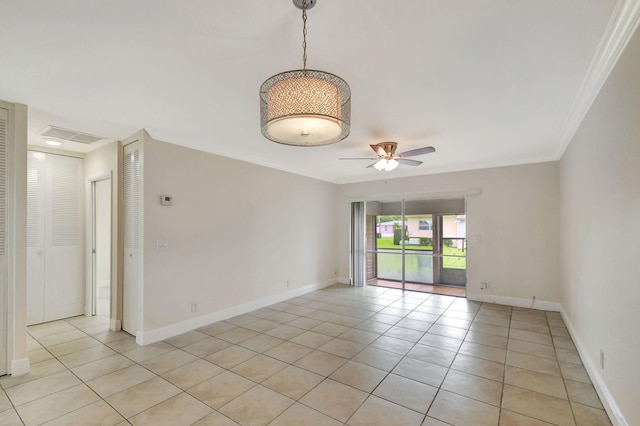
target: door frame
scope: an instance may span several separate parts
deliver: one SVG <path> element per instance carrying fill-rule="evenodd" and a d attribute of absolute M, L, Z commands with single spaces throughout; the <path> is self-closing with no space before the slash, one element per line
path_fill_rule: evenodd
<path fill-rule="evenodd" d="M 354 197 L 349 200 L 350 203 L 360 202 L 364 202 L 366 206 L 369 202 L 378 203 L 397 203 L 400 205 L 402 222 L 404 225 L 406 218 L 405 203 L 417 201 L 430 202 L 445 202 L 448 200 L 464 200 L 464 210 L 466 216 L 467 208 L 467 197 L 480 194 L 479 190 L 472 189 L 465 191 L 457 191 L 448 193 L 426 194 L 405 194 L 358 197 Z M 442 247 L 435 247 L 437 233 L 441 244 L 442 246 L 442 217 L 453 214 L 449 212 L 449 208 L 438 206 L 438 210 L 432 213 L 427 213 L 432 216 L 434 229 L 434 250 L 432 255 L 433 261 L 434 285 L 438 285 L 441 272 L 442 260 Z M 403 243 L 399 255 L 402 255 L 401 288 L 404 291 L 406 282 L 405 247 Z M 365 270 L 367 267 L 368 255 L 359 260 L 365 262 Z M 355 260 L 353 249 L 350 250 L 352 264 Z M 369 250 L 369 245 L 367 242 L 367 250 L 377 253 L 377 247 L 373 250 Z M 353 272 L 350 266 L 350 277 L 353 281 Z M 353 226 L 350 230 L 351 239 L 353 237 Z M 454 286 L 458 286 L 466 288 L 466 284 L 462 285 L 455 284 Z M 367 216 L 368 212 L 365 212 L 365 222 Z"/>
<path fill-rule="evenodd" d="M 86 252 L 87 277 L 85 311 L 85 316 L 92 316 L 96 315 L 97 281 L 96 258 L 95 253 L 96 239 L 96 183 L 103 181 L 109 181 L 109 220 L 112 227 L 113 225 L 113 188 L 112 183 L 113 175 L 112 171 L 103 174 L 88 178 L 87 183 L 88 188 L 87 228 L 86 233 L 87 237 Z M 110 232 L 109 256 L 110 260 L 110 267 L 109 265 L 111 294 L 114 292 L 114 280 L 111 276 L 113 271 L 112 243 L 113 244 L 112 232 Z M 112 300 L 110 300 L 109 318 L 111 323 L 113 309 L 111 308 Z"/>
<path fill-rule="evenodd" d="M 141 334 L 143 322 L 143 264 L 133 268 L 130 263 L 134 260 L 142 262 L 144 258 L 144 144 L 146 133 L 142 131 L 122 143 L 121 151 L 122 155 L 121 161 L 121 173 L 122 184 L 120 192 L 122 204 L 119 208 L 120 222 L 119 230 L 122 250 L 121 254 L 122 264 L 122 281 L 121 312 L 121 329 L 135 336 L 138 344 L 143 345 Z M 125 174 L 126 165 L 129 161 L 127 156 L 138 150 L 140 179 L 137 183 L 140 197 L 138 206 L 139 212 L 139 247 L 134 250 L 132 247 L 127 247 L 127 234 L 128 230 L 127 205 L 128 201 Z"/>

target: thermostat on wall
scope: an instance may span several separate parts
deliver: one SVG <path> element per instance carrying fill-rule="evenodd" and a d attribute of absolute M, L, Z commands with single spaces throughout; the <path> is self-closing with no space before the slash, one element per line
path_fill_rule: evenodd
<path fill-rule="evenodd" d="M 171 196 L 163 195 L 161 197 L 161 205 L 167 206 L 171 206 L 172 204 L 172 198 Z"/>

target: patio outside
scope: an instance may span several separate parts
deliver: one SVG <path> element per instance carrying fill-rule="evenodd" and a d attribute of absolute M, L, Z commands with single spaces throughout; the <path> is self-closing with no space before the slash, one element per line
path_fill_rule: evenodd
<path fill-rule="evenodd" d="M 466 227 L 464 215 L 442 215 L 442 236 L 441 253 L 436 253 L 434 262 L 433 235 L 433 220 L 432 215 L 405 216 L 404 234 L 400 216 L 378 216 L 376 223 L 376 240 L 375 267 L 376 273 L 374 279 L 380 283 L 392 281 L 402 281 L 402 269 L 404 257 L 405 275 L 405 283 L 422 284 L 434 284 L 434 265 L 441 270 L 435 275 L 441 278 L 447 273 L 451 273 L 463 276 L 466 269 Z M 403 257 L 402 252 L 403 244 L 405 249 Z"/>

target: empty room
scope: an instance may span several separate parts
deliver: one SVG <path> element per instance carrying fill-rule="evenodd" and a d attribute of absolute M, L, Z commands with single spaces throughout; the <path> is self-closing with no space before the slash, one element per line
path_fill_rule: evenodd
<path fill-rule="evenodd" d="M 640 425 L 640 280 L 635 265 L 640 235 L 640 0 L 478 1 L 289 0 L 152 2 L 0 1 L 0 243 L 0 425 L 496 425 Z"/>

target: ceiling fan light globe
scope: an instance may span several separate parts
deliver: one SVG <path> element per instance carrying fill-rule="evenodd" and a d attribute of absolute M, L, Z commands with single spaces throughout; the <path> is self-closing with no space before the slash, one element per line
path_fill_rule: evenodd
<path fill-rule="evenodd" d="M 382 171 L 386 169 L 388 161 L 385 159 L 381 159 L 376 163 L 375 163 L 373 167 L 377 169 L 378 171 Z"/>
<path fill-rule="evenodd" d="M 397 160 L 393 159 L 392 159 L 388 161 L 385 168 L 385 171 L 391 171 L 398 167 L 399 163 Z"/>

